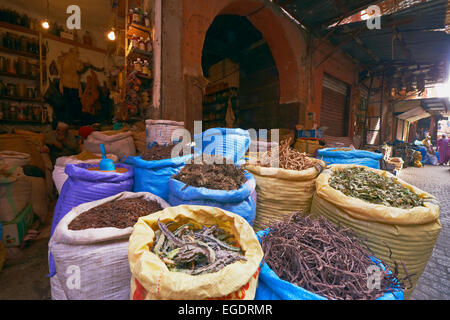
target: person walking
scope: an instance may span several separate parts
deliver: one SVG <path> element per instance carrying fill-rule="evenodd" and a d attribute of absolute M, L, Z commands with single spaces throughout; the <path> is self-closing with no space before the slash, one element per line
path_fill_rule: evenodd
<path fill-rule="evenodd" d="M 449 147 L 450 141 L 446 136 L 445 134 L 442 134 L 442 138 L 438 140 L 436 144 L 437 148 L 437 150 L 439 153 L 439 165 L 443 165 L 450 161 L 450 149 Z"/>

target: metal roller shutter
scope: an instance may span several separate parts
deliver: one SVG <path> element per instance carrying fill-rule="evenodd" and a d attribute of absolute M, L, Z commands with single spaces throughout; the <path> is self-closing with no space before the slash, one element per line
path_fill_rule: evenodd
<path fill-rule="evenodd" d="M 348 86 L 343 82 L 326 75 L 324 75 L 323 79 L 321 111 L 320 116 L 320 126 L 329 128 L 324 132 L 328 136 L 342 137 L 347 136 L 348 122 Z"/>

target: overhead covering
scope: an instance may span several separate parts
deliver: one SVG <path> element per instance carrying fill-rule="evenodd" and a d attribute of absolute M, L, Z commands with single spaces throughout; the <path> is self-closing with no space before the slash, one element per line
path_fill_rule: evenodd
<path fill-rule="evenodd" d="M 365 65 L 371 65 L 391 62 L 411 64 L 435 63 L 439 61 L 448 61 L 450 50 L 450 35 L 445 32 L 448 0 L 434 0 L 413 5 L 407 8 L 388 15 L 381 16 L 380 21 L 381 29 L 367 29 L 367 21 L 362 21 L 336 26 L 329 40 L 335 45 L 340 47 L 346 52 Z M 322 30 L 322 36 L 326 35 L 330 30 Z M 354 32 L 358 32 L 356 38 L 351 37 Z"/>
<path fill-rule="evenodd" d="M 369 6 L 380 2 L 382 1 L 358 0 L 323 0 L 319 1 L 315 0 L 273 0 L 274 3 L 280 6 L 307 28 L 314 33 L 324 29 L 330 25 L 357 12 L 367 8 Z"/>
<path fill-rule="evenodd" d="M 405 120 L 411 122 L 419 120 L 423 118 L 426 118 L 430 116 L 431 115 L 427 112 L 421 107 L 417 107 L 413 109 L 396 116 L 397 118 L 401 120 Z"/>

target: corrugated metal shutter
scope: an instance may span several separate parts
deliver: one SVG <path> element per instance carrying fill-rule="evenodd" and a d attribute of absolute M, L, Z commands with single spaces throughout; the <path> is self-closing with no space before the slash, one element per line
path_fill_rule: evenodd
<path fill-rule="evenodd" d="M 320 118 L 320 127 L 324 126 L 329 128 L 325 132 L 326 135 L 340 137 L 347 136 L 348 113 L 347 100 L 348 86 L 343 82 L 325 75 L 323 76 L 322 100 Z"/>

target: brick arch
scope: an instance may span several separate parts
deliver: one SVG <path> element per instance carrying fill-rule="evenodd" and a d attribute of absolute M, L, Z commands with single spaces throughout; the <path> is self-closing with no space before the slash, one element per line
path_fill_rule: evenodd
<path fill-rule="evenodd" d="M 298 102 L 301 95 L 300 88 L 300 59 L 299 55 L 304 46 L 298 34 L 288 38 L 289 33 L 296 32 L 294 25 L 279 13 L 275 12 L 267 6 L 263 7 L 265 0 L 190 0 L 184 2 L 183 12 L 184 18 L 183 49 L 183 74 L 199 77 L 203 75 L 201 61 L 204 40 L 208 29 L 217 15 L 228 14 L 247 16 L 250 21 L 261 33 L 270 49 L 276 65 L 280 82 L 280 103 L 287 103 Z"/>

